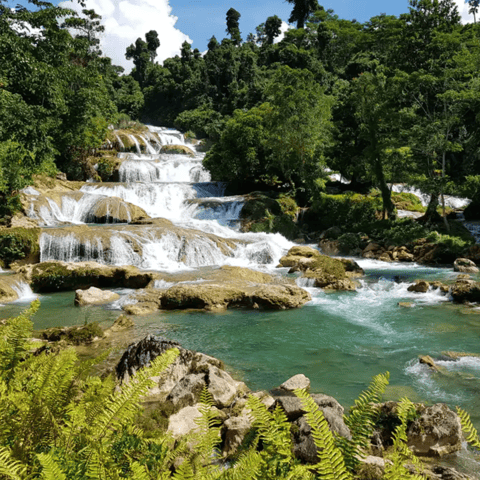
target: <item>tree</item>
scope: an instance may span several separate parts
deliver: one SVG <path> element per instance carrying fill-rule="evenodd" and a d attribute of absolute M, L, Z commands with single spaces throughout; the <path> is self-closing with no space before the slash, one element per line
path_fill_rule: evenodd
<path fill-rule="evenodd" d="M 317 0 L 287 0 L 287 2 L 294 5 L 292 12 L 289 18 L 289 23 L 297 22 L 297 28 L 304 28 L 307 18 L 314 12 L 320 8 Z"/>
<path fill-rule="evenodd" d="M 469 9 L 469 13 L 474 15 L 474 22 L 476 25 L 476 15 L 478 12 L 480 4 L 480 0 L 469 0 L 468 3 L 470 8 Z"/>
<path fill-rule="evenodd" d="M 240 35 L 239 24 L 239 19 L 241 16 L 241 14 L 233 8 L 231 8 L 227 11 L 226 18 L 226 22 L 227 26 L 226 31 L 230 36 L 232 40 L 236 45 L 240 44 L 242 40 Z"/>
<path fill-rule="evenodd" d="M 133 44 L 127 47 L 125 56 L 127 60 L 133 60 L 135 67 L 132 75 L 139 83 L 143 88 L 147 75 L 147 70 L 150 64 L 152 65 L 156 56 L 156 51 L 160 44 L 157 32 L 153 30 L 146 33 L 146 42 L 139 38 L 136 40 L 135 45 Z"/>
<path fill-rule="evenodd" d="M 154 30 L 147 32 L 145 36 L 147 43 L 147 48 L 150 54 L 150 61 L 153 63 L 157 55 L 156 51 L 160 46 L 160 41 L 158 37 L 158 33 Z"/>
<path fill-rule="evenodd" d="M 276 15 L 267 18 L 264 29 L 265 33 L 265 44 L 273 44 L 274 39 L 280 35 L 281 31 L 282 20 Z"/>

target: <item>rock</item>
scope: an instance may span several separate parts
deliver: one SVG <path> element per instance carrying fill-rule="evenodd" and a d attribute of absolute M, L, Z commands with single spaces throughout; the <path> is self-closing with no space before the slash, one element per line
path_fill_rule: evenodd
<path fill-rule="evenodd" d="M 476 303 L 480 302 L 480 282 L 476 282 L 468 277 L 462 276 L 459 275 L 455 283 L 452 287 L 451 292 L 451 296 L 454 302 L 461 303 Z"/>
<path fill-rule="evenodd" d="M 405 251 L 400 251 L 396 254 L 397 256 L 396 260 L 400 262 L 413 262 L 415 259 L 414 255 Z"/>
<path fill-rule="evenodd" d="M 192 156 L 192 157 L 195 155 L 192 149 L 184 145 L 176 145 L 172 144 L 170 145 L 163 145 L 161 148 L 160 153 L 182 154 Z"/>
<path fill-rule="evenodd" d="M 411 302 L 398 302 L 398 306 L 402 307 L 403 308 L 414 308 L 415 306 L 415 304 Z"/>
<path fill-rule="evenodd" d="M 178 411 L 187 406 L 191 406 L 197 403 L 202 391 L 206 384 L 205 373 L 201 374 L 188 374 L 179 381 L 170 392 L 166 398 L 166 401 L 172 404 L 174 411 Z"/>
<path fill-rule="evenodd" d="M 332 256 L 337 255 L 340 253 L 340 248 L 339 241 L 337 240 L 332 240 L 322 239 L 319 243 L 318 245 L 323 253 L 326 255 Z"/>
<path fill-rule="evenodd" d="M 216 407 L 222 408 L 230 406 L 233 402 L 237 394 L 238 383 L 225 371 L 215 366 L 210 365 L 208 371 L 208 390 L 212 396 Z M 244 385 L 243 391 L 249 390 Z"/>
<path fill-rule="evenodd" d="M 291 392 L 297 389 L 304 389 L 308 391 L 310 388 L 310 381 L 305 375 L 301 374 L 297 374 L 286 381 L 282 384 L 281 384 L 279 388 L 286 391 Z"/>
<path fill-rule="evenodd" d="M 364 275 L 365 271 L 361 268 L 359 264 L 352 259 L 338 258 L 338 260 L 342 262 L 345 268 L 345 271 L 348 277 L 351 278 L 359 277 Z"/>
<path fill-rule="evenodd" d="M 93 322 L 82 326 L 78 326 L 46 329 L 40 333 L 41 338 L 50 342 L 62 342 L 73 345 L 80 345 L 89 344 L 98 339 L 104 337 L 103 329 L 99 326 L 98 322 Z"/>
<path fill-rule="evenodd" d="M 132 266 L 124 266 L 118 267 L 105 265 L 94 262 L 84 262 L 70 263 L 58 261 L 49 261 L 33 265 L 25 265 L 17 268 L 17 272 L 25 277 L 35 292 L 44 293 L 65 290 L 73 290 L 92 287 L 107 288 L 144 288 L 156 277 L 155 273 L 146 272 Z"/>
<path fill-rule="evenodd" d="M 373 242 L 370 242 L 365 248 L 362 253 L 362 256 L 365 256 L 363 255 L 370 252 L 374 252 L 380 249 L 380 245 L 377 244 Z"/>
<path fill-rule="evenodd" d="M 392 258 L 389 253 L 385 252 L 378 257 L 378 260 L 386 262 L 392 262 Z"/>
<path fill-rule="evenodd" d="M 419 363 L 428 365 L 429 367 L 435 371 L 439 371 L 439 369 L 438 367 L 432 358 L 428 355 L 420 355 L 419 358 Z"/>
<path fill-rule="evenodd" d="M 175 438 L 180 438 L 195 430 L 199 428 L 195 420 L 201 417 L 201 413 L 199 409 L 200 405 L 196 405 L 194 406 L 188 406 L 182 409 L 177 413 L 170 416 L 169 418 L 168 427 L 167 431 Z"/>
<path fill-rule="evenodd" d="M 228 407 L 240 397 L 244 396 L 248 389 L 244 383 L 234 380 L 225 370 L 222 362 L 207 355 L 182 348 L 178 343 L 148 334 L 143 340 L 129 346 L 116 367 L 117 378 L 122 382 L 127 382 L 138 369 L 148 364 L 159 355 L 172 348 L 177 348 L 180 352 L 174 363 L 167 368 L 159 377 L 155 377 L 156 386 L 149 393 L 149 399 L 161 402 L 166 410 L 175 412 L 187 406 L 193 406 L 199 401 L 202 390 L 205 386 L 212 396 L 216 407 L 223 408 Z"/>
<path fill-rule="evenodd" d="M 110 291 L 106 291 L 99 289 L 95 287 L 92 287 L 87 290 L 76 290 L 75 299 L 75 305 L 81 306 L 92 305 L 98 305 L 110 303 L 121 298 L 118 294 Z"/>
<path fill-rule="evenodd" d="M 290 272 L 298 271 L 303 273 L 302 277 L 306 278 L 315 279 L 315 287 L 322 288 L 340 290 L 355 290 L 356 286 L 346 274 L 346 269 L 344 263 L 340 260 L 323 255 L 319 251 L 307 246 L 297 246 L 290 249 L 286 255 L 280 259 L 280 266 L 291 268 Z M 356 268 L 350 264 L 349 268 Z"/>
<path fill-rule="evenodd" d="M 106 197 L 97 201 L 90 210 L 86 223 L 94 223 L 98 224 L 109 223 L 123 223 L 138 222 L 144 219 L 148 220 L 150 218 L 145 211 L 141 208 L 125 201 L 118 197 Z"/>
<path fill-rule="evenodd" d="M 117 332 L 127 330 L 134 327 L 135 325 L 134 321 L 130 318 L 124 315 L 120 315 L 114 322 L 114 324 L 108 329 L 113 332 Z"/>
<path fill-rule="evenodd" d="M 443 480 L 472 480 L 472 477 L 466 475 L 459 472 L 453 468 L 441 465 L 433 465 L 430 469 L 431 473 L 435 475 L 434 479 Z"/>
<path fill-rule="evenodd" d="M 479 273 L 479 269 L 474 262 L 468 259 L 464 258 L 457 258 L 454 263 L 454 271 L 472 274 Z"/>
<path fill-rule="evenodd" d="M 225 430 L 225 439 L 223 451 L 224 456 L 228 456 L 236 453 L 238 448 L 242 443 L 251 426 L 251 421 L 250 417 L 246 415 L 235 417 L 231 417 L 224 422 L 223 427 Z"/>
<path fill-rule="evenodd" d="M 421 293 L 426 293 L 429 289 L 430 285 L 429 282 L 422 280 L 416 280 L 414 284 L 408 287 L 407 291 Z"/>
<path fill-rule="evenodd" d="M 371 480 L 383 480 L 385 471 L 385 466 L 386 462 L 384 458 L 376 456 L 369 455 L 364 458 L 359 458 L 360 466 L 358 470 L 359 478 L 363 478 Z"/>
<path fill-rule="evenodd" d="M 18 300 L 19 296 L 20 287 L 25 286 L 25 278 L 21 275 L 0 275 L 0 303 L 7 303 L 12 302 Z"/>
<path fill-rule="evenodd" d="M 460 419 L 456 413 L 451 410 L 444 404 L 436 404 L 425 409 L 421 414 L 409 427 L 407 431 L 408 441 L 409 448 L 417 455 L 435 457 L 441 457 L 461 450 L 463 437 Z"/>
<path fill-rule="evenodd" d="M 316 447 L 311 432 L 311 428 L 303 415 L 292 423 L 297 427 L 292 429 L 293 432 L 294 446 L 293 450 L 296 457 L 305 462 L 310 463 L 316 463 L 319 461 Z M 345 438 L 351 439 L 351 434 L 343 419 L 343 415 L 338 413 L 338 408 L 332 408 L 328 406 L 322 406 L 318 405 L 328 423 L 331 431 Z"/>
<path fill-rule="evenodd" d="M 159 309 L 159 305 L 154 302 L 141 302 L 137 303 L 124 305 L 122 307 L 125 313 L 132 315 L 146 315 L 155 312 Z"/>

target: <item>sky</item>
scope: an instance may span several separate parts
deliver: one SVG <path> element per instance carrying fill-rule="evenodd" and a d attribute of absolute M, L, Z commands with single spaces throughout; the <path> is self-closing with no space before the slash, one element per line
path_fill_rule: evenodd
<path fill-rule="evenodd" d="M 143 38 L 146 32 L 153 29 L 158 32 L 161 45 L 157 52 L 157 60 L 160 64 L 164 59 L 178 54 L 182 43 L 188 41 L 202 52 L 206 50 L 209 39 L 214 34 L 219 41 L 226 36 L 226 13 L 231 6 L 241 13 L 240 30 L 244 38 L 271 15 L 277 15 L 285 22 L 289 19 L 292 5 L 283 0 L 105 0 L 86 0 L 87 8 L 92 8 L 103 17 L 102 21 L 105 27 L 105 32 L 101 38 L 103 53 L 112 58 L 114 64 L 123 66 L 128 73 L 134 65 L 125 59 L 125 49 L 139 37 Z M 357 20 L 363 22 L 378 14 L 398 15 L 408 11 L 409 0 L 319 0 L 319 4 L 326 9 L 332 8 L 340 18 Z M 473 22 L 473 17 L 468 14 L 468 7 L 463 0 L 455 0 L 458 6 L 464 22 Z M 61 5 L 71 8 L 80 9 L 77 3 L 62 1 Z M 288 27 L 284 22 L 284 28 Z"/>

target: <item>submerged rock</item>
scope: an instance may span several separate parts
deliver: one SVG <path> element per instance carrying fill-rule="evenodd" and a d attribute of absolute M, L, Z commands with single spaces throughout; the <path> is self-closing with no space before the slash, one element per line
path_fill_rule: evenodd
<path fill-rule="evenodd" d="M 119 299 L 121 297 L 117 293 L 102 290 L 95 287 L 91 287 L 86 290 L 76 290 L 75 301 L 75 305 L 81 306 L 92 305 L 99 305 L 109 303 Z"/>

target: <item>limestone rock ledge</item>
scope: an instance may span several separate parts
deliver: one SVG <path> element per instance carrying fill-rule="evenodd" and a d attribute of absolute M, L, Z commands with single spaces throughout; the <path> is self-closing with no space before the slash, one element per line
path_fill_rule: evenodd
<path fill-rule="evenodd" d="M 214 272 L 209 279 L 201 283 L 180 283 L 163 290 L 149 288 L 137 294 L 135 298 L 135 304 L 123 306 L 124 310 L 130 314 L 139 314 L 148 313 L 160 309 L 170 310 L 179 309 L 191 309 L 222 310 L 234 307 L 244 307 L 282 310 L 300 307 L 311 300 L 310 293 L 297 286 L 291 281 L 245 268 L 224 266 Z"/>
<path fill-rule="evenodd" d="M 281 258 L 279 267 L 290 267 L 289 273 L 301 272 L 302 277 L 314 280 L 314 287 L 336 290 L 356 290 L 356 285 L 351 279 L 365 274 L 358 264 L 352 260 L 333 258 L 323 255 L 317 250 L 307 246 L 295 246 L 288 251 L 287 255 Z"/>
<path fill-rule="evenodd" d="M 18 268 L 17 273 L 23 276 L 35 292 L 44 293 L 66 290 L 86 289 L 93 286 L 99 288 L 112 288 L 116 287 L 129 288 L 144 288 L 156 277 L 155 273 L 142 271 L 132 266 L 109 266 L 93 262 L 86 262 L 70 263 L 59 261 L 50 261 L 37 264 L 24 265 Z"/>

